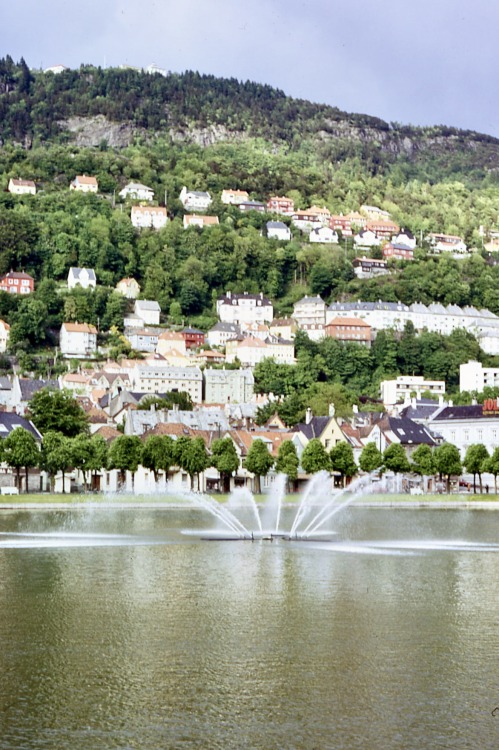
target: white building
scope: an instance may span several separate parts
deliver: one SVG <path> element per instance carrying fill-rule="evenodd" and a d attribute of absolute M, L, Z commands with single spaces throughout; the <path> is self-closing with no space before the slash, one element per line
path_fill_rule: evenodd
<path fill-rule="evenodd" d="M 214 404 L 231 403 L 246 403 L 250 401 L 253 396 L 254 390 L 254 377 L 251 369 L 240 369 L 236 370 L 216 369 L 207 368 L 204 372 L 205 388 L 205 402 Z"/>
<path fill-rule="evenodd" d="M 184 229 L 188 229 L 190 227 L 198 227 L 203 228 L 208 227 L 215 226 L 219 224 L 219 220 L 218 216 L 211 216 L 192 214 L 186 214 L 183 218 L 183 225 Z"/>
<path fill-rule="evenodd" d="M 466 406 L 455 406 L 450 402 L 444 405 L 431 416 L 427 423 L 433 434 L 441 436 L 443 440 L 457 446 L 463 459 L 468 447 L 473 444 L 483 443 L 491 455 L 499 444 L 499 407 L 497 400 L 493 399 L 491 404 L 478 404 Z"/>
<path fill-rule="evenodd" d="M 151 188 L 140 183 L 130 182 L 119 192 L 119 196 L 124 199 L 128 199 L 144 201 L 152 201 L 154 198 L 154 192 Z"/>
<path fill-rule="evenodd" d="M 36 194 L 36 186 L 34 181 L 28 180 L 19 179 L 11 178 L 8 185 L 8 191 L 13 194 L 21 195 L 26 194 Z"/>
<path fill-rule="evenodd" d="M 135 315 L 142 319 L 143 323 L 147 325 L 159 325 L 161 308 L 157 301 L 145 300 L 136 300 L 134 306 L 134 311 Z"/>
<path fill-rule="evenodd" d="M 98 193 L 98 184 L 96 178 L 92 176 L 82 175 L 77 175 L 74 179 L 70 184 L 70 189 L 76 191 L 86 193 Z"/>
<path fill-rule="evenodd" d="M 227 291 L 226 294 L 218 298 L 216 306 L 218 316 L 222 322 L 239 325 L 246 324 L 271 322 L 274 316 L 273 303 L 261 293 L 257 294 L 252 294 L 245 292 L 241 294 Z"/>
<path fill-rule="evenodd" d="M 167 215 L 166 208 L 154 206 L 139 206 L 133 205 L 131 211 L 131 221 L 133 226 L 137 228 L 153 228 L 158 230 L 166 226 L 167 222 Z"/>
<path fill-rule="evenodd" d="M 212 202 L 211 196 L 209 192 L 201 191 L 193 191 L 189 190 L 184 186 L 180 192 L 179 199 L 186 210 L 203 211 L 208 209 Z"/>
<path fill-rule="evenodd" d="M 483 367 L 482 363 L 471 360 L 466 363 L 460 365 L 460 391 L 474 392 L 481 393 L 485 387 L 499 387 L 499 368 L 495 367 Z"/>
<path fill-rule="evenodd" d="M 62 354 L 67 357 L 83 357 L 92 356 L 97 351 L 97 330 L 93 325 L 76 323 L 63 323 L 60 332 L 60 349 Z"/>
<path fill-rule="evenodd" d="M 267 237 L 271 239 L 276 239 L 282 241 L 287 241 L 291 240 L 291 232 L 289 228 L 285 223 L 277 221 L 270 221 L 266 223 L 267 233 Z"/>
<path fill-rule="evenodd" d="M 72 289 L 79 285 L 82 289 L 96 288 L 96 277 L 94 269 L 71 267 L 68 274 L 68 288 Z"/>
<path fill-rule="evenodd" d="M 158 330 L 135 327 L 125 329 L 125 337 L 130 344 L 133 350 L 140 352 L 155 352 L 158 342 L 159 335 L 160 335 Z"/>
<path fill-rule="evenodd" d="M 162 366 L 160 362 L 152 364 L 137 364 L 130 373 L 130 377 L 134 390 L 144 393 L 186 392 L 190 395 L 193 403 L 202 403 L 202 386 L 203 382 L 202 373 L 199 367 L 182 367 Z"/>
<path fill-rule="evenodd" d="M 319 325 L 323 326 L 326 321 L 326 304 L 320 296 L 309 296 L 307 295 L 294 304 L 293 313 L 292 317 L 297 322 L 299 329 L 306 325 Z"/>
<path fill-rule="evenodd" d="M 310 242 L 313 242 L 327 244 L 338 244 L 339 240 L 338 233 L 329 227 L 322 227 L 316 228 L 311 230 L 309 237 Z"/>
<path fill-rule="evenodd" d="M 4 321 L 0 319 L 0 353 L 5 352 L 7 348 L 10 331 L 10 325 Z"/>
<path fill-rule="evenodd" d="M 247 191 L 240 190 L 236 190 L 224 189 L 221 195 L 221 199 L 222 203 L 232 205 L 239 205 L 243 203 L 247 203 L 249 200 L 249 195 Z"/>
<path fill-rule="evenodd" d="M 136 299 L 140 292 L 140 286 L 134 278 L 128 277 L 120 280 L 116 286 L 116 291 L 124 296 L 129 299 Z"/>
<path fill-rule="evenodd" d="M 210 346 L 225 347 L 227 341 L 241 335 L 241 329 L 239 325 L 233 323 L 221 322 L 222 321 L 216 323 L 213 327 L 207 334 L 206 340 Z"/>
<path fill-rule="evenodd" d="M 414 250 L 416 247 L 416 240 L 413 234 L 409 230 L 402 228 L 397 236 L 392 238 L 392 244 L 397 245 L 402 245 L 410 249 Z"/>
<path fill-rule="evenodd" d="M 443 397 L 445 393 L 445 381 L 425 380 L 423 376 L 406 376 L 402 375 L 393 380 L 386 380 L 381 382 L 380 387 L 383 404 L 387 406 L 392 406 L 400 402 L 405 402 L 409 400 L 413 392 L 419 397 L 428 390 L 434 396 Z"/>

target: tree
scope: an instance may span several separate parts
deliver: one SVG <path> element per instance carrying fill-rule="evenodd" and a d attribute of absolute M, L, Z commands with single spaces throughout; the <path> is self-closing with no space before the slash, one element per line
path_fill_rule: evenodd
<path fill-rule="evenodd" d="M 21 302 L 17 311 L 12 317 L 12 324 L 9 337 L 9 350 L 14 351 L 18 348 L 25 349 L 31 346 L 36 346 L 45 341 L 48 312 L 46 305 L 42 302 L 34 298 L 24 298 Z"/>
<path fill-rule="evenodd" d="M 62 492 L 65 493 L 65 474 L 70 469 L 73 464 L 73 456 L 71 440 L 61 433 L 54 431 L 47 431 L 43 437 L 41 463 L 43 469 L 49 474 L 50 478 L 51 489 L 53 492 L 54 484 L 54 479 L 57 472 L 61 471 L 62 475 Z"/>
<path fill-rule="evenodd" d="M 146 468 L 153 471 L 155 482 L 157 482 L 159 471 L 163 471 L 168 477 L 168 472 L 171 466 L 175 464 L 174 440 L 168 435 L 150 435 L 142 447 L 141 464 Z"/>
<path fill-rule="evenodd" d="M 456 446 L 448 443 L 444 443 L 435 449 L 434 454 L 435 467 L 440 476 L 446 476 L 447 492 L 450 490 L 450 477 L 453 475 L 461 476 L 462 467 L 459 450 Z"/>
<path fill-rule="evenodd" d="M 308 474 L 312 474 L 324 470 L 329 471 L 331 468 L 330 458 L 326 450 L 321 442 L 318 438 L 312 438 L 304 449 L 301 458 L 301 464 L 304 471 Z"/>
<path fill-rule="evenodd" d="M 109 449 L 109 460 L 111 468 L 119 470 L 119 483 L 122 487 L 125 482 L 125 475 L 126 471 L 132 472 L 132 488 L 134 476 L 140 463 L 142 450 L 142 444 L 140 438 L 137 436 L 122 435 L 114 440 Z"/>
<path fill-rule="evenodd" d="M 82 472 L 84 481 L 84 490 L 86 493 L 88 486 L 87 476 L 88 472 L 98 471 L 106 467 L 107 463 L 107 444 L 103 437 L 98 435 L 90 436 L 87 434 L 82 433 L 71 440 L 70 447 L 72 458 L 72 466 Z"/>
<path fill-rule="evenodd" d="M 298 476 L 299 460 L 295 444 L 290 440 L 284 440 L 279 447 L 276 463 L 276 472 L 286 474 L 288 485 L 290 481 L 295 482 Z"/>
<path fill-rule="evenodd" d="M 197 476 L 198 491 L 200 488 L 199 474 L 206 469 L 209 464 L 209 460 L 204 441 L 201 437 L 197 437 L 190 440 L 182 454 L 182 467 L 186 470 L 190 477 L 191 481 L 191 489 L 193 488 L 194 476 Z"/>
<path fill-rule="evenodd" d="M 480 443 L 470 445 L 466 451 L 463 463 L 467 471 L 473 474 L 473 479 L 474 493 L 476 493 L 476 473 L 479 477 L 480 492 L 482 493 L 482 474 L 484 470 L 484 464 L 490 457 L 485 445 Z"/>
<path fill-rule="evenodd" d="M 342 485 L 345 486 L 345 479 L 353 477 L 357 472 L 358 468 L 355 462 L 352 447 L 349 442 L 341 441 L 331 449 L 329 456 L 330 455 L 331 466 L 334 471 L 339 471 L 342 479 Z"/>
<path fill-rule="evenodd" d="M 366 444 L 361 453 L 359 459 L 359 465 L 362 471 L 370 473 L 375 471 L 383 466 L 383 455 L 374 442 L 371 442 Z"/>
<path fill-rule="evenodd" d="M 16 468 L 16 486 L 20 491 L 20 472 L 21 468 L 25 467 L 26 487 L 26 493 L 29 492 L 28 480 L 29 476 L 29 468 L 38 466 L 40 462 L 40 453 L 37 441 L 32 433 L 22 427 L 16 427 L 3 441 L 1 445 L 2 460 L 12 468 Z"/>
<path fill-rule="evenodd" d="M 497 495 L 497 477 L 499 474 L 499 447 L 496 447 L 493 452 L 491 456 L 486 460 L 483 470 L 490 473 L 494 476 L 494 490 Z"/>
<path fill-rule="evenodd" d="M 56 431 L 68 437 L 73 437 L 88 430 L 88 421 L 85 413 L 79 404 L 69 391 L 44 388 L 34 394 L 29 406 L 29 414 L 32 421 L 43 434 L 47 431 Z"/>
<path fill-rule="evenodd" d="M 396 474 L 406 472 L 410 470 L 410 466 L 404 447 L 399 443 L 393 443 L 385 449 L 383 456 L 383 463 L 386 469 L 392 471 Z"/>
<path fill-rule="evenodd" d="M 244 465 L 247 470 L 255 476 L 256 482 L 256 493 L 261 494 L 261 477 L 267 474 L 274 464 L 274 460 L 269 451 L 265 442 L 257 437 L 252 443 L 248 451 Z"/>
<path fill-rule="evenodd" d="M 426 444 L 421 444 L 413 453 L 411 457 L 413 463 L 411 469 L 416 473 L 424 477 L 433 476 L 435 473 L 435 465 L 433 452 L 430 446 Z M 425 482 L 425 492 L 426 490 L 426 479 Z"/>
<path fill-rule="evenodd" d="M 240 464 L 240 460 L 233 441 L 230 437 L 227 437 L 214 440 L 211 448 L 212 456 L 212 464 L 219 472 L 222 482 L 222 488 L 223 492 L 230 492 L 230 479 L 234 472 L 238 471 Z"/>

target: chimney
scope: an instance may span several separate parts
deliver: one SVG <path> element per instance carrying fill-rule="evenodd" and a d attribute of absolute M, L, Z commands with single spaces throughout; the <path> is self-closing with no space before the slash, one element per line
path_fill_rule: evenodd
<path fill-rule="evenodd" d="M 329 406 L 329 415 L 330 417 L 334 417 L 335 415 L 335 407 L 334 403 L 330 403 Z"/>
<path fill-rule="evenodd" d="M 472 400 L 472 404 L 473 406 L 477 405 L 477 401 L 476 397 L 473 397 Z"/>
<path fill-rule="evenodd" d="M 312 411 L 310 407 L 308 407 L 306 411 L 305 424 L 309 425 L 311 421 L 313 416 Z"/>
<path fill-rule="evenodd" d="M 410 402 L 412 408 L 416 409 L 417 405 L 417 397 L 411 397 Z"/>
<path fill-rule="evenodd" d="M 451 400 L 448 401 L 448 406 L 451 407 L 453 407 L 453 401 Z"/>
<path fill-rule="evenodd" d="M 441 408 L 444 404 L 444 395 L 442 394 L 440 394 L 438 399 L 438 403 Z"/>
<path fill-rule="evenodd" d="M 357 404 L 353 404 L 352 409 L 354 415 L 357 415 L 359 413 L 359 409 Z"/>

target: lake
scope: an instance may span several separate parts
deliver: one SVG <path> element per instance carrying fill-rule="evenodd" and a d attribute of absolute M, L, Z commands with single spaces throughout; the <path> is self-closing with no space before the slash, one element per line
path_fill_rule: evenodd
<path fill-rule="evenodd" d="M 0 748 L 8 750 L 141 748 L 325 750 L 453 748 L 498 748 L 499 742 L 499 513 L 480 510 L 370 509 L 351 506 L 334 519 L 337 541 L 208 542 L 181 532 L 212 526 L 203 511 L 186 508 L 151 509 L 113 508 L 29 512 L 21 510 L 0 511 Z"/>

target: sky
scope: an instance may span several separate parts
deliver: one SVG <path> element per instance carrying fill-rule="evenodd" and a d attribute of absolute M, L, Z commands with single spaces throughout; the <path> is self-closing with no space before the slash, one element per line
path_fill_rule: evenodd
<path fill-rule="evenodd" d="M 86 0 L 79 4 L 65 0 L 0 0 L 0 56 L 10 54 L 16 62 L 23 56 L 30 68 L 44 68 L 60 63 L 75 69 L 83 63 L 108 67 L 123 64 L 144 67 L 152 63 L 175 73 L 186 70 L 270 84 L 291 96 L 336 106 L 345 111 L 373 115 L 390 122 L 417 125 L 446 125 L 470 129 L 499 137 L 499 100 L 495 95 L 499 53 L 497 30 L 499 23 L 499 4 L 493 0 L 285 0 L 253 0 L 247 3 L 230 0 Z"/>

